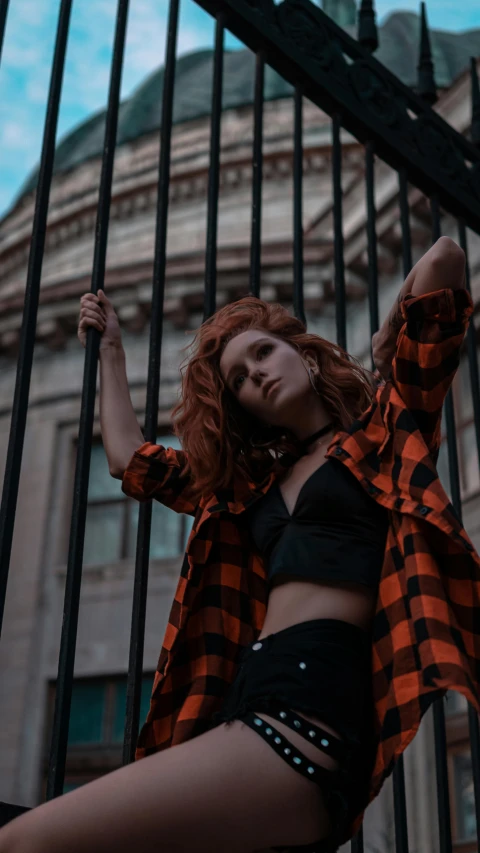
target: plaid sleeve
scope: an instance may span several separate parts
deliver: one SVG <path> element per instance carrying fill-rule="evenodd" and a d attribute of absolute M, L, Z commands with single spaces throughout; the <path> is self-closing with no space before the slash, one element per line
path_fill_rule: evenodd
<path fill-rule="evenodd" d="M 468 291 L 463 289 L 445 289 L 417 296 L 407 295 L 401 305 L 404 322 L 398 337 L 396 351 L 392 365 L 391 380 L 411 413 L 414 417 L 431 453 L 435 453 L 440 446 L 441 418 L 443 404 L 459 364 L 461 347 L 473 309 L 472 299 Z"/>
<path fill-rule="evenodd" d="M 140 502 L 155 499 L 177 512 L 194 515 L 197 507 L 191 498 L 190 477 L 184 473 L 187 460 L 186 454 L 182 451 L 145 442 L 134 452 L 133 456 L 124 472 L 122 480 L 122 492 Z"/>

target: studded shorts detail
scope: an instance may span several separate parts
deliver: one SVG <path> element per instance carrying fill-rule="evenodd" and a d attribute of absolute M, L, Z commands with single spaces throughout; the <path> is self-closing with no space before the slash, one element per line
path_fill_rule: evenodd
<path fill-rule="evenodd" d="M 372 743 L 372 726 L 370 637 L 358 627 L 342 620 L 320 619 L 297 624 L 253 643 L 242 650 L 239 670 L 220 710 L 212 717 L 212 726 L 235 719 L 240 720 L 262 737 L 279 756 L 295 770 L 321 787 L 333 829 L 328 836 L 312 844 L 271 848 L 277 851 L 296 853 L 335 853 L 345 840 L 353 809 L 365 794 L 368 780 L 367 763 L 374 756 L 368 748 Z M 331 770 L 311 760 L 278 729 L 260 716 L 262 712 L 280 722 L 338 762 L 337 769 Z M 302 711 L 321 720 L 340 734 L 341 739 L 301 716 Z"/>

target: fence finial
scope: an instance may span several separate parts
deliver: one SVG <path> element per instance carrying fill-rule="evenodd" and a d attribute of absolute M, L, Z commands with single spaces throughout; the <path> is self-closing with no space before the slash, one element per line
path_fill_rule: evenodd
<path fill-rule="evenodd" d="M 424 100 L 430 104 L 434 104 L 437 100 L 437 96 L 430 42 L 426 13 L 426 6 L 425 2 L 421 2 L 421 19 L 419 63 L 417 67 L 418 74 L 417 93 Z"/>
<path fill-rule="evenodd" d="M 471 96 L 472 108 L 471 131 L 471 140 L 476 146 L 480 148 L 480 88 L 477 67 L 477 61 L 475 57 L 470 57 L 471 71 Z"/>
<path fill-rule="evenodd" d="M 373 54 L 378 47 L 378 35 L 375 17 L 374 0 L 361 0 L 361 3 L 358 15 L 358 42 Z"/>

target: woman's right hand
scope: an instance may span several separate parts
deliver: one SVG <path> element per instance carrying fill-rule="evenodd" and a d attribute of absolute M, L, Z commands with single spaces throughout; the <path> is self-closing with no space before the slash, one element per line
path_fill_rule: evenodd
<path fill-rule="evenodd" d="M 101 333 L 100 350 L 115 347 L 119 349 L 122 347 L 121 332 L 117 315 L 112 304 L 103 291 L 99 289 L 97 295 L 90 292 L 84 294 L 81 298 L 81 308 L 77 335 L 83 347 L 86 346 L 87 329 L 91 326 L 95 328 Z"/>

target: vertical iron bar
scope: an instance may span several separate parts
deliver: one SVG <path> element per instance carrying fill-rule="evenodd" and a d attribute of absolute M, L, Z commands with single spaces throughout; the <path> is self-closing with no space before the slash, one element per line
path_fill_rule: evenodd
<path fill-rule="evenodd" d="M 337 112 L 332 117 L 332 162 L 333 196 L 334 246 L 334 270 L 336 313 L 336 331 L 337 343 L 346 350 L 346 303 L 345 278 L 342 197 L 342 185 L 341 181 L 342 165 L 342 150 L 340 137 L 341 125 L 341 117 Z"/>
<path fill-rule="evenodd" d="M 473 404 L 475 431 L 479 465 L 480 465 L 480 387 L 478 359 L 475 330 L 473 319 L 471 317 L 467 333 L 467 342 L 471 389 Z M 465 222 L 462 220 L 458 220 L 459 239 L 460 245 L 466 256 L 465 286 L 469 293 L 471 293 L 470 276 L 466 230 Z M 479 832 L 480 830 L 480 819 L 479 821 Z"/>
<path fill-rule="evenodd" d="M 474 787 L 477 842 L 478 849 L 480 849 L 480 728 L 478 714 L 469 702 L 468 709 L 469 732 L 471 748 L 472 772 Z M 471 389 L 473 403 L 475 432 L 479 466 L 480 466 L 480 393 L 478 359 L 474 324 L 472 316 L 467 333 L 467 344 Z M 471 294 L 470 273 L 466 228 L 464 220 L 458 220 L 459 242 L 466 256 L 465 287 Z"/>
<path fill-rule="evenodd" d="M 368 286 L 370 329 L 370 338 L 376 333 L 379 327 L 378 294 L 378 272 L 376 226 L 376 215 L 374 193 L 375 186 L 374 163 L 374 141 L 368 140 L 365 146 L 367 223 L 368 255 Z M 371 365 L 374 367 L 373 356 Z"/>
<path fill-rule="evenodd" d="M 472 771 L 474 786 L 476 825 L 477 849 L 480 849 L 480 728 L 478 714 L 474 707 L 469 702 L 468 707 L 468 714 L 469 732 L 471 749 Z"/>
<path fill-rule="evenodd" d="M 438 700 L 433 703 L 434 737 L 437 786 L 437 803 L 439 822 L 440 853 L 452 853 L 452 836 L 447 758 L 445 714 L 443 701 Z M 445 409 L 450 482 L 453 507 L 461 518 L 461 509 L 457 451 L 455 435 L 455 423 L 452 390 L 450 388 L 445 401 Z M 430 199 L 432 220 L 432 244 L 436 242 L 441 235 L 439 198 L 437 194 L 432 194 Z"/>
<path fill-rule="evenodd" d="M 51 745 L 48 772 L 46 798 L 50 800 L 62 794 L 63 790 L 72 692 L 85 531 L 93 422 L 96 391 L 96 381 L 100 339 L 100 333 L 91 326 L 87 332 L 87 338 L 73 497 L 62 629 Z M 96 226 L 91 292 L 96 294 L 104 279 L 115 147 L 117 131 L 119 100 L 129 0 L 118 0 L 116 25 L 106 119 L 105 132 Z"/>
<path fill-rule="evenodd" d="M 61 0 L 50 83 L 34 212 L 21 333 L 8 448 L 0 513 L 0 632 L 2 626 L 10 560 L 24 441 L 34 348 L 39 296 L 50 191 L 55 151 L 55 143 L 72 0 Z"/>
<path fill-rule="evenodd" d="M 158 189 L 150 335 L 144 439 L 155 444 L 157 438 L 163 316 L 166 270 L 166 251 L 168 216 L 171 143 L 173 112 L 173 104 L 179 7 L 180 0 L 170 0 L 163 91 Z M 138 525 L 128 673 L 127 682 L 126 717 L 123 750 L 123 765 L 131 763 L 134 758 L 138 734 L 143 665 L 145 623 L 147 599 L 152 506 L 152 501 L 140 503 Z"/>
<path fill-rule="evenodd" d="M 262 157 L 263 123 L 264 85 L 265 55 L 263 51 L 259 51 L 256 55 L 255 88 L 254 99 L 254 128 L 252 174 L 252 210 L 251 233 L 250 282 L 250 291 L 255 297 L 260 297 L 261 246 L 262 182 Z"/>
<path fill-rule="evenodd" d="M 461 502 L 457 446 L 456 443 L 456 431 L 452 389 L 450 389 L 445 400 L 445 410 L 447 437 L 448 457 L 451 494 L 452 498 L 452 503 L 457 514 L 461 519 Z M 438 196 L 435 192 L 431 197 L 432 229 L 432 243 L 434 243 L 441 237 L 440 218 L 440 209 Z"/>
<path fill-rule="evenodd" d="M 4 37 L 6 25 L 7 14 L 8 10 L 9 0 L 0 0 L 0 62 L 1 60 Z"/>
<path fill-rule="evenodd" d="M 302 220 L 303 208 L 303 123 L 302 118 L 303 96 L 302 86 L 296 85 L 294 95 L 294 141 L 293 164 L 293 188 L 294 192 L 293 207 L 293 304 L 295 316 L 305 324 L 304 302 L 303 257 L 303 224 Z"/>
<path fill-rule="evenodd" d="M 440 844 L 439 853 L 452 853 L 451 817 L 450 813 L 447 757 L 446 750 L 446 731 L 444 705 L 443 700 L 439 699 L 433 703 L 434 738 L 437 787 L 437 804 L 439 819 L 439 832 Z"/>
<path fill-rule="evenodd" d="M 217 252 L 218 210 L 220 159 L 220 144 L 224 43 L 225 12 L 219 11 L 216 18 L 215 45 L 212 95 L 210 157 L 208 192 L 208 197 L 205 284 L 204 320 L 211 316 L 216 310 Z"/>
<path fill-rule="evenodd" d="M 412 266 L 411 235 L 409 219 L 408 192 L 408 187 L 407 172 L 405 168 L 399 170 L 399 190 L 400 212 L 402 240 L 402 249 L 403 271 L 404 278 L 406 279 L 411 270 Z"/>
<path fill-rule="evenodd" d="M 402 753 L 394 767 L 393 774 L 394 813 L 396 853 L 408 853 L 409 848 L 408 841 L 408 835 L 404 757 Z M 407 173 L 403 168 L 399 172 L 399 192 L 402 245 L 403 274 L 406 279 L 412 267 L 411 236 L 409 217 Z"/>

